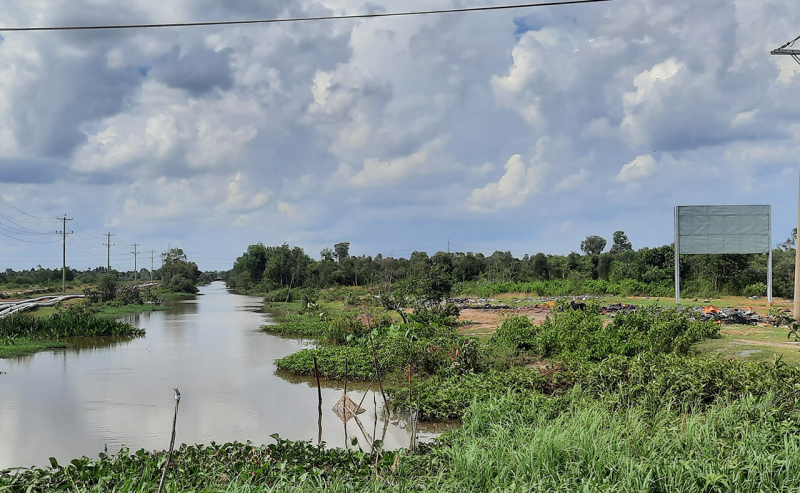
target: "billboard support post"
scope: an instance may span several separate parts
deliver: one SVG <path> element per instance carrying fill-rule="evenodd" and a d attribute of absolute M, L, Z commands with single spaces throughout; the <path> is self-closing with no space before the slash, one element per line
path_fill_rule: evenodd
<path fill-rule="evenodd" d="M 674 259 L 675 267 L 675 298 L 676 304 L 680 304 L 680 245 L 679 230 L 678 209 L 678 205 L 675 208 L 675 228 L 674 251 L 675 261 Z"/>
<path fill-rule="evenodd" d="M 773 259 L 772 236 L 772 223 L 771 214 L 770 212 L 769 223 L 769 249 L 768 256 L 767 279 L 767 290 L 768 306 L 772 306 L 773 300 Z"/>

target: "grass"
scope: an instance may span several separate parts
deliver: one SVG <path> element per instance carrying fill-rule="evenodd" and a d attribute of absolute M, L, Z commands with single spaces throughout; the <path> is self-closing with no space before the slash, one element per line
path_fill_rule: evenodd
<path fill-rule="evenodd" d="M 128 304 L 130 305 L 114 306 L 103 306 L 96 316 L 107 318 L 116 318 L 125 315 L 142 312 L 161 311 L 171 309 L 167 306 L 154 304 Z"/>
<path fill-rule="evenodd" d="M 48 350 L 66 348 L 70 346 L 66 343 L 61 341 L 46 341 L 22 339 L 16 339 L 13 344 L 8 344 L 0 343 L 0 358 L 11 358 L 25 356 L 39 352 Z"/>
<path fill-rule="evenodd" d="M 692 347 L 698 354 L 716 356 L 728 359 L 737 359 L 764 362 L 771 361 L 777 356 L 782 357 L 785 362 L 792 364 L 800 364 L 800 349 L 797 344 L 787 338 L 787 328 L 753 326 L 725 325 L 721 327 L 719 339 L 705 340 L 696 344 Z"/>

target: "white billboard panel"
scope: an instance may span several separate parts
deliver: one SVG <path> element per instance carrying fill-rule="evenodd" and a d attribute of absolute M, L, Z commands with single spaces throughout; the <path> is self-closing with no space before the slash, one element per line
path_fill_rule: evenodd
<path fill-rule="evenodd" d="M 678 238 L 681 254 L 733 254 L 768 253 L 770 249 L 770 205 L 754 205 L 738 206 L 678 206 L 676 216 L 678 224 Z"/>
<path fill-rule="evenodd" d="M 704 206 L 675 206 L 675 269 L 676 301 L 680 303 L 680 279 L 679 254 L 739 254 L 768 253 L 768 302 L 772 300 L 771 206 L 767 205 L 708 205 Z"/>

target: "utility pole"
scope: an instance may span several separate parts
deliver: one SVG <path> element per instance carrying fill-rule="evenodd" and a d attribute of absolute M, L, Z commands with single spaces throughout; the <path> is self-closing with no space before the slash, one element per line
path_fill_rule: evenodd
<path fill-rule="evenodd" d="M 134 243 L 135 244 L 130 245 L 134 247 L 134 252 L 130 252 L 134 254 L 134 281 L 135 283 L 138 279 L 138 268 L 137 259 L 138 251 L 137 249 L 140 244 Z"/>
<path fill-rule="evenodd" d="M 800 241 L 796 240 L 795 245 L 796 252 L 795 263 L 794 284 L 793 315 L 795 319 L 800 319 L 800 296 L 798 295 L 800 288 Z M 779 48 L 772 51 L 771 55 L 790 55 L 796 62 L 800 63 L 800 49 L 794 48 L 795 41 L 800 40 L 799 36 Z M 798 233 L 800 236 L 800 192 L 799 190 L 798 199 Z"/>
<path fill-rule="evenodd" d="M 150 275 L 150 279 L 151 283 L 153 281 L 154 261 L 154 250 L 151 250 L 151 264 Z"/>
<path fill-rule="evenodd" d="M 66 238 L 67 234 L 73 234 L 73 231 L 67 232 L 66 229 L 66 220 L 72 220 L 72 218 L 68 218 L 65 213 L 64 217 L 59 217 L 62 221 L 62 230 L 57 233 L 62 235 L 62 294 L 65 293 L 65 289 L 66 255 Z"/>
<path fill-rule="evenodd" d="M 107 243 L 104 244 L 104 246 L 107 246 L 107 274 L 110 274 L 110 247 L 115 245 L 111 243 L 110 238 L 116 235 L 114 235 L 109 232 L 108 234 L 107 232 Z"/>
<path fill-rule="evenodd" d="M 450 254 L 450 240 L 448 237 L 447 244 L 447 253 Z"/>

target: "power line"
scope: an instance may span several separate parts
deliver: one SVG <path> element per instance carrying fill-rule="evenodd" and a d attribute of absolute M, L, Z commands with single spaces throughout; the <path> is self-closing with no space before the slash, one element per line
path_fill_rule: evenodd
<path fill-rule="evenodd" d="M 295 22 L 377 18 L 388 17 L 415 16 L 467 12 L 477 12 L 554 6 L 608 2 L 616 0 L 563 0 L 541 3 L 514 4 L 504 5 L 432 10 L 343 15 L 339 16 L 324 16 L 271 19 L 220 21 L 141 24 L 131 24 L 83 26 L 17 27 L 0 27 L 0 32 L 47 31 L 103 30 L 119 29 L 185 27 L 262 24 L 281 23 L 291 23 Z"/>
<path fill-rule="evenodd" d="M 0 203 L 2 203 L 14 210 L 24 215 L 37 220 L 37 222 L 52 222 L 56 220 L 60 220 L 60 218 L 52 218 L 37 216 L 28 213 L 20 209 L 8 201 L 4 199 L 0 195 Z"/>

